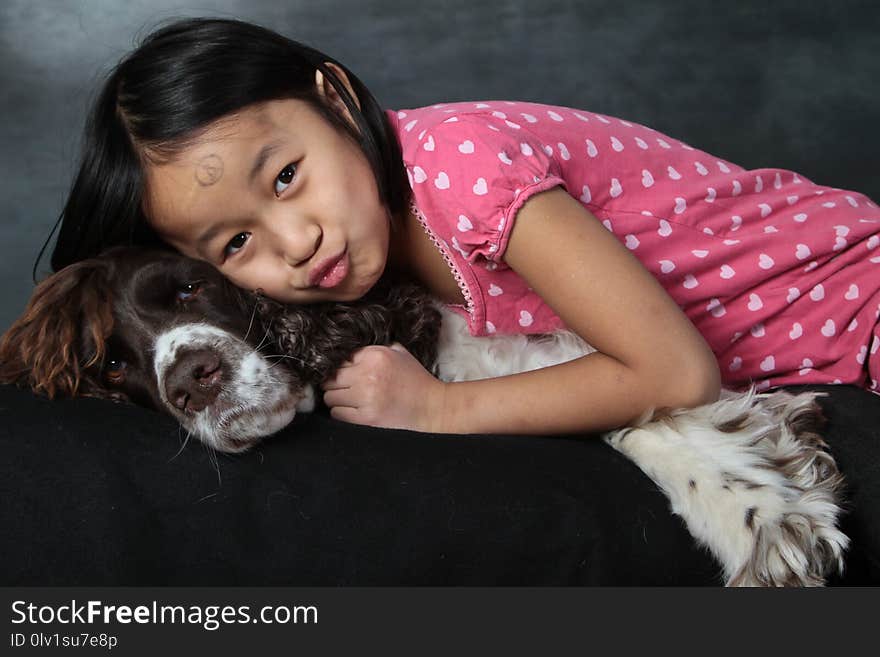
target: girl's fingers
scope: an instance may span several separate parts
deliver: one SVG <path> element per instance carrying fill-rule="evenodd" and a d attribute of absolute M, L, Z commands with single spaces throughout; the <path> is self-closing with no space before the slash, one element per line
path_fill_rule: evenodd
<path fill-rule="evenodd" d="M 338 420 L 350 423 L 357 423 L 357 410 L 349 407 L 339 406 L 337 407 L 330 407 L 330 413 L 331 417 Z"/>
<path fill-rule="evenodd" d="M 323 398 L 324 402 L 332 411 L 338 408 L 347 408 L 351 410 L 356 408 L 356 407 L 348 388 L 342 389 L 333 389 L 325 391 Z"/>

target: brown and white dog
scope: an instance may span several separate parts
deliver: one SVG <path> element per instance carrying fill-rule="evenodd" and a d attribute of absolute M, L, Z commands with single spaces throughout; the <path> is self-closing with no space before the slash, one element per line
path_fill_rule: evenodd
<path fill-rule="evenodd" d="M 37 287 L 25 311 L 0 340 L 0 382 L 21 384 L 48 396 L 96 396 L 145 405 L 170 413 L 189 431 L 216 450 L 240 452 L 288 424 L 297 413 L 314 409 L 316 387 L 361 346 L 399 342 L 440 379 L 451 381 L 500 376 L 564 362 L 593 351 L 580 337 L 565 331 L 539 337 L 513 336 L 471 337 L 462 318 L 440 305 L 416 285 L 380 282 L 363 300 L 287 307 L 230 285 L 212 266 L 166 251 L 120 248 L 55 273 Z M 727 585 L 822 585 L 830 574 L 841 569 L 848 538 L 836 527 L 843 479 L 819 434 L 822 417 L 813 393 L 791 394 L 784 391 L 760 394 L 724 391 L 720 401 L 702 407 L 648 413 L 635 425 L 603 434 L 605 441 L 641 468 L 669 497 L 673 512 L 681 516 L 696 539 L 709 548 L 722 565 Z"/>

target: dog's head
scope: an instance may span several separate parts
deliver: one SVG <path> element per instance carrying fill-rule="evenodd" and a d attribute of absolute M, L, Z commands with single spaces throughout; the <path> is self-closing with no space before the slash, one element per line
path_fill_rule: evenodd
<path fill-rule="evenodd" d="M 241 451 L 291 422 L 297 410 L 312 410 L 314 391 L 290 368 L 258 350 L 266 331 L 254 316 L 258 297 L 233 287 L 210 265 L 166 251 L 116 248 L 99 257 L 73 264 L 38 284 L 23 314 L 0 340 L 0 382 L 21 384 L 48 396 L 93 396 L 131 402 L 169 412 L 189 431 L 214 448 L 229 452 Z"/>

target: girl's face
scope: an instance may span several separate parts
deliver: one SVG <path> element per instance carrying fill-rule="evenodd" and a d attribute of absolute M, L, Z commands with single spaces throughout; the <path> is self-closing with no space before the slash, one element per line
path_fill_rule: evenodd
<path fill-rule="evenodd" d="M 380 198 L 372 169 L 359 147 L 302 100 L 269 101 L 217 122 L 202 137 L 167 164 L 148 165 L 145 210 L 152 226 L 165 241 L 186 255 L 210 262 L 236 285 L 250 290 L 261 289 L 265 295 L 285 303 L 352 300 L 363 295 L 376 282 L 385 267 L 389 242 L 389 215 Z"/>

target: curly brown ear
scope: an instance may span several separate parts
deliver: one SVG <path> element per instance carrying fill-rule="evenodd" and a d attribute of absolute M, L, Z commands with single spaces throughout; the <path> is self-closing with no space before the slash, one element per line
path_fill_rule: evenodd
<path fill-rule="evenodd" d="M 78 393 L 84 370 L 92 365 L 101 361 L 104 355 L 104 341 L 111 331 L 113 323 L 107 263 L 94 259 L 73 264 L 52 275 L 37 286 L 23 313 L 0 339 L 0 382 L 30 387 L 33 391 L 49 396 L 74 396 Z"/>

